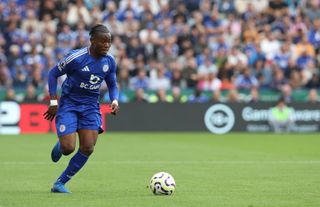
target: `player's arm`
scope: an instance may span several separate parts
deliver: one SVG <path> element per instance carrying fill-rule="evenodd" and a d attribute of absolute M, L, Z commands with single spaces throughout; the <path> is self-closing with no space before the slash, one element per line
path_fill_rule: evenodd
<path fill-rule="evenodd" d="M 116 73 L 115 70 L 112 70 L 105 78 L 105 80 L 107 84 L 109 92 L 109 96 L 111 101 L 111 105 L 110 105 L 112 112 L 110 112 L 114 115 L 116 115 L 119 111 L 119 106 L 118 101 L 119 93 L 117 85 L 116 77 Z"/>
<path fill-rule="evenodd" d="M 58 104 L 57 87 L 57 81 L 58 77 L 59 77 L 66 73 L 64 72 L 61 64 L 58 64 L 58 65 L 51 69 L 48 76 L 48 82 L 50 98 L 50 103 L 48 109 L 43 115 L 46 120 L 52 121 L 54 118 L 57 112 L 58 108 Z"/>

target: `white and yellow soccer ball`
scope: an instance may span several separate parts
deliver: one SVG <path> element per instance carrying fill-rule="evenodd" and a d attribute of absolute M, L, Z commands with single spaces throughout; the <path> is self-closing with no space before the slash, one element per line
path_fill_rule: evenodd
<path fill-rule="evenodd" d="M 176 186 L 173 176 L 166 172 L 160 172 L 155 174 L 151 177 L 150 184 L 150 189 L 154 195 L 171 195 L 175 192 Z"/>

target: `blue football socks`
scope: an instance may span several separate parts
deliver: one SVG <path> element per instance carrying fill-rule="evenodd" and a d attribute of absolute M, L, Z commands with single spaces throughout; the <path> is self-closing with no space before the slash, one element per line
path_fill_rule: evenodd
<path fill-rule="evenodd" d="M 87 161 L 89 157 L 81 153 L 79 148 L 77 153 L 72 157 L 67 168 L 66 169 L 60 176 L 57 180 L 56 182 L 58 182 L 64 184 L 68 182 L 85 164 Z"/>

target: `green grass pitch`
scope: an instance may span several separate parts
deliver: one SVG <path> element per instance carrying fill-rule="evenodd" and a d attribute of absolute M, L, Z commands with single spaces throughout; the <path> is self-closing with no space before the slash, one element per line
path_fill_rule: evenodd
<path fill-rule="evenodd" d="M 320 207 L 320 136 L 316 134 L 262 134 L 234 133 L 226 135 L 215 135 L 207 133 L 107 133 L 100 136 L 94 153 L 84 168 L 66 186 L 74 193 L 67 195 L 49 193 L 53 182 L 66 166 L 71 156 L 62 158 L 56 165 L 50 161 L 50 153 L 56 139 L 54 134 L 44 135 L 38 135 L 0 136 L 0 207 L 81 207 L 130 207 L 134 206 L 141 207 L 277 207 Z M 154 196 L 147 187 L 150 178 L 155 172 L 166 171 L 173 175 L 177 183 L 176 193 L 172 196 Z"/>

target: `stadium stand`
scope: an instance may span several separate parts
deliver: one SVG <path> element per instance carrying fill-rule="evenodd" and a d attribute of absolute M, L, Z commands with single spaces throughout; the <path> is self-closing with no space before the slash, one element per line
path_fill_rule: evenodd
<path fill-rule="evenodd" d="M 93 24 L 103 22 L 113 33 L 113 45 L 110 52 L 115 56 L 118 64 L 118 82 L 122 92 L 121 102 L 128 102 L 142 99 L 146 102 L 174 102 L 181 100 L 180 102 L 235 101 L 243 102 L 258 101 L 275 101 L 282 95 L 292 96 L 287 100 L 307 101 L 310 90 L 319 89 L 320 43 L 320 4 L 318 0 L 178 0 L 77 0 L 70 1 L 62 0 L 1 0 L 0 5 L 0 100 L 33 101 L 46 100 L 46 85 L 48 72 L 70 49 L 83 47 L 89 44 L 88 31 Z M 108 101 L 106 96 L 102 96 L 102 101 Z M 136 94 L 142 94 L 142 98 L 136 98 Z M 107 93 L 106 86 L 102 89 Z"/>

